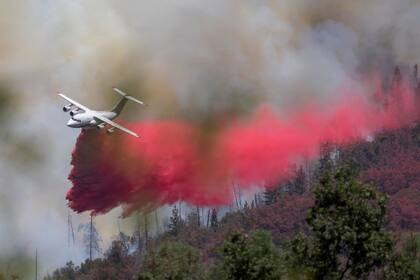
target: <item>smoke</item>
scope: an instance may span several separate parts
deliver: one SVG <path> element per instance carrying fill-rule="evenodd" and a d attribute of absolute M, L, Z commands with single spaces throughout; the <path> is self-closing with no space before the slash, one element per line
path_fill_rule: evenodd
<path fill-rule="evenodd" d="M 416 0 L 381 0 L 336 2 L 329 0 L 266 1 L 242 0 L 120 1 L 102 0 L 50 1 L 32 0 L 24 3 L 0 0 L 0 35 L 1 81 L 12 93 L 14 102 L 0 108 L 2 117 L 0 144 L 1 203 L 0 226 L 0 252 L 6 258 L 15 252 L 31 254 L 37 246 L 41 256 L 51 256 L 50 266 L 65 262 L 69 256 L 65 250 L 55 250 L 67 241 L 66 232 L 67 210 L 64 199 L 68 186 L 69 155 L 78 133 L 64 127 L 67 118 L 57 107 L 59 102 L 54 93 L 59 90 L 94 109 L 109 108 L 114 96 L 107 93 L 112 86 L 118 86 L 149 104 L 147 109 L 139 111 L 131 104 L 123 114 L 128 126 L 154 141 L 132 145 L 131 165 L 121 162 L 113 141 L 126 142 L 125 137 L 116 134 L 109 137 L 93 132 L 80 136 L 75 154 L 92 142 L 98 142 L 89 155 L 79 157 L 81 163 L 94 166 L 94 159 L 85 159 L 97 154 L 96 162 L 106 162 L 131 184 L 138 181 L 125 177 L 136 169 L 145 179 L 152 170 L 155 174 L 168 173 L 173 180 L 185 180 L 181 193 L 166 191 L 158 194 L 141 185 L 132 187 L 120 186 L 122 193 L 113 192 L 117 199 L 97 197 L 103 189 L 84 191 L 76 187 L 69 193 L 74 209 L 104 212 L 123 203 L 126 213 L 139 208 L 151 208 L 179 199 L 205 204 L 225 202 L 215 199 L 231 193 L 226 178 L 244 183 L 278 179 L 274 172 L 306 153 L 312 155 L 318 142 L 333 138 L 326 127 L 343 111 L 356 109 L 343 106 L 350 100 L 362 105 L 362 115 L 343 113 L 349 120 L 358 123 L 355 130 L 346 130 L 349 135 L 341 138 L 363 137 L 377 129 L 403 123 L 405 118 L 372 105 L 369 86 L 364 83 L 373 74 L 388 78 L 395 64 L 406 65 L 420 61 L 419 11 L 420 5 Z M 293 147 L 293 153 L 279 154 L 280 161 L 267 161 L 268 169 L 244 175 L 253 161 L 267 160 L 268 156 L 246 159 L 243 154 L 249 154 L 245 147 L 253 146 L 255 150 L 264 150 L 264 139 L 274 139 L 273 152 L 284 140 L 276 139 L 287 132 L 296 138 L 307 136 L 311 140 Z M 152 153 L 146 149 L 159 149 L 153 143 L 163 141 L 170 147 L 177 147 L 175 137 L 181 138 L 178 152 L 192 161 L 186 162 L 169 149 L 170 161 L 177 170 L 165 169 L 166 161 L 158 151 Z M 113 215 L 107 215 L 99 230 L 108 235 Z M 264 135 L 258 127 L 271 124 L 272 135 Z M 165 138 L 165 131 L 178 130 L 180 135 Z M 181 169 L 192 170 L 192 174 L 179 179 L 172 176 L 187 173 Z M 138 165 L 145 159 L 152 161 L 143 168 Z M 134 191 L 136 199 L 130 200 L 127 190 Z M 164 180 L 158 184 L 167 187 L 172 184 Z M 95 195 L 95 202 L 102 205 L 93 204 L 88 195 Z M 254 130 L 263 136 L 253 140 Z M 74 220 L 82 222 L 87 216 L 81 216 Z M 72 174 L 78 174 L 76 164 Z M 140 118 L 144 123 L 133 123 Z M 128 151 L 121 148 L 120 155 Z"/>
<path fill-rule="evenodd" d="M 413 18 L 409 16 L 418 5 L 411 1 L 396 2 L 392 1 L 354 1 L 338 5 L 329 1 L 203 1 L 185 1 L 163 4 L 159 2 L 147 5 L 140 2 L 136 5 L 123 6 L 116 8 L 124 17 L 127 28 L 137 35 L 136 40 L 130 42 L 146 59 L 136 61 L 143 72 L 140 88 L 152 104 L 160 105 L 169 99 L 171 105 L 165 106 L 165 112 L 172 111 L 174 115 L 192 119 L 212 119 L 221 113 L 250 113 L 260 102 L 269 103 L 279 110 L 300 104 L 309 100 L 321 103 L 329 102 L 340 94 L 336 88 L 359 79 L 360 75 L 371 72 L 388 72 L 394 64 L 411 63 L 418 58 L 418 35 L 402 38 L 402 34 L 417 32 Z M 410 49 L 410 57 L 403 48 Z M 157 116 L 160 109 L 155 109 Z"/>
<path fill-rule="evenodd" d="M 122 205 L 124 209 L 123 215 L 128 215 L 134 211 L 146 211 L 182 200 L 190 204 L 202 206 L 226 205 L 232 203 L 233 185 L 246 190 L 255 185 L 269 186 L 289 177 L 290 166 L 303 158 L 310 159 L 317 156 L 319 147 L 324 141 L 343 145 L 372 135 L 379 130 L 390 129 L 409 124 L 418 118 L 417 106 L 418 102 L 408 86 L 394 84 L 391 91 L 384 93 L 377 86 L 373 93 L 376 98 L 376 103 L 363 99 L 350 88 L 342 101 L 328 108 L 308 105 L 296 110 L 287 118 L 281 118 L 272 111 L 269 106 L 260 109 L 255 115 L 245 119 L 227 120 L 208 135 L 207 127 L 185 121 L 155 121 L 127 124 L 135 131 L 143 135 L 142 142 L 124 134 L 109 135 L 96 131 L 84 131 L 80 134 L 73 155 L 72 162 L 73 168 L 69 177 L 74 185 L 67 195 L 71 208 L 78 212 L 91 210 L 94 214 L 105 213 L 115 207 Z"/>

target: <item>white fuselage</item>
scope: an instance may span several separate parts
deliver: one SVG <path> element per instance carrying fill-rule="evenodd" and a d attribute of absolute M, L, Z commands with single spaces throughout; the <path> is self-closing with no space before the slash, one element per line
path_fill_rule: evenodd
<path fill-rule="evenodd" d="M 85 112 L 77 113 L 74 115 L 72 117 L 67 123 L 68 128 L 69 127 L 76 128 L 82 128 L 97 127 L 101 125 L 105 123 L 98 119 L 94 119 L 94 115 L 100 115 L 110 120 L 116 119 L 115 118 L 119 115 L 115 112 L 107 111 L 87 111 Z"/>

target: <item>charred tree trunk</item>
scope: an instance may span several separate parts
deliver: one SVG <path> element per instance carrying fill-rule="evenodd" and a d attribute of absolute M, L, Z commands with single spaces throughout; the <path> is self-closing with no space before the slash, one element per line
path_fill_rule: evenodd
<path fill-rule="evenodd" d="M 159 231 L 159 227 L 158 214 L 156 209 L 155 211 L 155 219 L 156 229 L 156 233 L 159 233 L 160 229 Z"/>
<path fill-rule="evenodd" d="M 148 247 L 148 221 L 147 214 L 144 214 L 144 225 L 145 235 L 144 233 L 145 239 L 145 248 L 147 251 Z"/>
<path fill-rule="evenodd" d="M 93 217 L 91 213 L 90 218 L 90 228 L 89 245 L 89 260 L 92 261 L 92 253 L 93 231 Z"/>
<path fill-rule="evenodd" d="M 207 214 L 206 228 L 209 228 L 210 216 L 210 209 L 209 207 Z"/>
<path fill-rule="evenodd" d="M 200 222 L 200 209 L 197 205 L 196 207 L 197 215 L 197 224 L 199 228 L 200 226 L 201 223 Z"/>
<path fill-rule="evenodd" d="M 140 216 L 138 211 L 136 217 L 137 218 L 136 229 L 137 233 L 137 237 L 138 245 L 137 243 L 138 248 L 136 249 L 138 249 L 138 253 L 140 254 L 141 246 L 141 237 L 140 220 Z"/>

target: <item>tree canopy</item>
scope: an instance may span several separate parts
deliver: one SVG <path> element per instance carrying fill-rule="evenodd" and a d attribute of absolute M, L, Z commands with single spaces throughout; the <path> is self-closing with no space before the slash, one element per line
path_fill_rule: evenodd
<path fill-rule="evenodd" d="M 309 235 L 299 235 L 291 241 L 291 247 L 292 253 L 290 259 L 296 265 L 309 267 L 317 279 L 343 279 L 351 275 L 359 279 L 364 277 L 377 267 L 383 265 L 392 251 L 393 243 L 389 234 L 385 232 L 386 217 L 385 217 L 387 197 L 376 192 L 373 187 L 360 182 L 351 170 L 344 168 L 339 168 L 335 173 L 324 173 L 314 191 L 315 197 L 315 206 L 308 212 L 307 222 L 311 230 Z"/>

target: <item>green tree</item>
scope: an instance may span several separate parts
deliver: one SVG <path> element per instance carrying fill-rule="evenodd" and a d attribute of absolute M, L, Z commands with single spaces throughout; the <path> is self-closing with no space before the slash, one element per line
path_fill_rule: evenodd
<path fill-rule="evenodd" d="M 217 210 L 214 208 L 213 207 L 211 214 L 210 223 L 210 227 L 213 229 L 215 229 L 219 226 L 217 214 Z"/>
<path fill-rule="evenodd" d="M 198 251 L 192 247 L 178 242 L 173 242 L 171 243 L 165 243 L 156 250 L 150 250 L 146 255 L 142 265 L 143 272 L 139 275 L 139 280 L 153 279 L 154 280 L 193 280 L 204 279 L 205 275 L 203 268 L 201 265 Z"/>
<path fill-rule="evenodd" d="M 245 200 L 245 201 L 242 211 L 245 213 L 249 213 L 250 209 L 251 209 L 248 203 L 249 202 Z"/>
<path fill-rule="evenodd" d="M 59 280 L 63 279 L 68 280 L 74 280 L 76 279 L 77 269 L 73 263 L 73 262 L 69 261 L 71 262 L 67 262 L 65 267 L 55 270 L 52 276 L 49 276 L 49 275 L 44 278 L 44 280 Z"/>
<path fill-rule="evenodd" d="M 268 188 L 264 190 L 263 195 L 263 200 L 265 205 L 270 205 L 276 203 L 280 196 L 280 187 L 276 187 L 274 188 Z"/>
<path fill-rule="evenodd" d="M 411 280 L 411 279 L 415 280 L 420 279 L 420 235 L 415 234 L 411 234 L 404 244 L 401 253 L 394 254 L 390 260 L 388 265 L 384 270 L 384 279 L 395 280 Z"/>
<path fill-rule="evenodd" d="M 292 177 L 288 180 L 283 180 L 276 184 L 271 186 L 267 186 L 263 193 L 263 200 L 265 205 L 270 205 L 274 204 L 279 201 L 283 198 L 285 194 L 295 194 L 300 195 L 304 194 L 306 190 L 305 187 L 307 178 L 303 166 L 296 167 L 292 165 L 291 170 Z"/>
<path fill-rule="evenodd" d="M 107 260 L 117 266 L 123 266 L 129 252 L 129 248 L 125 242 L 121 240 L 114 240 L 105 255 L 106 255 Z"/>
<path fill-rule="evenodd" d="M 194 229 L 198 228 L 200 225 L 200 217 L 197 210 L 195 208 L 194 210 L 190 212 L 187 216 L 186 221 L 186 225 L 191 228 Z"/>
<path fill-rule="evenodd" d="M 290 188 L 289 192 L 293 194 L 302 195 L 305 191 L 305 189 L 306 175 L 302 165 L 295 171 L 295 175 L 293 179 L 290 184 Z"/>
<path fill-rule="evenodd" d="M 405 243 L 403 247 L 403 253 L 409 257 L 413 259 L 418 260 L 420 259 L 420 235 L 412 233 L 409 237 Z"/>
<path fill-rule="evenodd" d="M 344 168 L 338 168 L 336 172 L 324 173 L 314 191 L 315 197 L 315 206 L 308 212 L 307 222 L 311 230 L 311 235 L 307 236 L 301 234 L 291 241 L 291 255 L 287 258 L 296 266 L 306 266 L 312 271 L 317 279 L 344 279 L 354 277 L 358 279 L 366 277 L 374 268 L 382 266 L 392 251 L 393 245 L 391 237 L 384 231 L 387 197 L 379 194 L 370 186 L 360 183 L 351 170 Z"/>
<path fill-rule="evenodd" d="M 91 260 L 96 256 L 98 256 L 102 254 L 101 247 L 100 249 L 100 244 L 102 241 L 99 235 L 99 233 L 96 227 L 96 225 L 93 219 L 93 216 L 91 215 L 89 223 L 81 224 L 78 227 L 78 232 L 82 232 L 83 234 L 83 241 L 85 248 L 86 254 L 88 255 L 90 260 Z"/>
<path fill-rule="evenodd" d="M 223 274 L 225 279 L 244 280 L 255 280 L 264 279 L 268 280 L 273 279 L 279 279 L 281 275 L 281 265 L 279 252 L 272 242 L 270 233 L 265 231 L 260 230 L 254 232 L 249 235 L 239 234 L 234 235 L 229 241 L 226 241 L 220 250 L 223 259 L 222 261 L 221 268 L 217 267 L 219 278 Z"/>
<path fill-rule="evenodd" d="M 176 206 L 174 206 L 172 210 L 172 216 L 170 217 L 169 230 L 168 229 L 169 234 L 174 235 L 172 236 L 177 236 L 179 233 L 183 224 L 183 222 Z"/>
<path fill-rule="evenodd" d="M 384 280 L 420 280 L 420 272 L 419 261 L 411 259 L 403 254 L 395 254 L 390 260 L 384 270 Z"/>
<path fill-rule="evenodd" d="M 338 154 L 334 147 L 331 143 L 326 142 L 321 145 L 320 150 L 320 158 L 317 164 L 314 175 L 316 179 L 319 179 L 328 174 L 335 172 L 336 166 L 335 160 Z"/>

